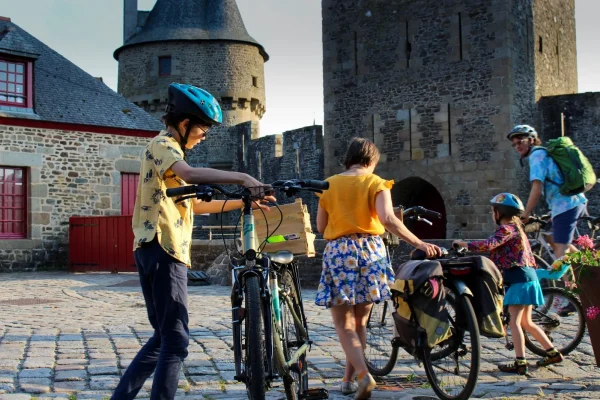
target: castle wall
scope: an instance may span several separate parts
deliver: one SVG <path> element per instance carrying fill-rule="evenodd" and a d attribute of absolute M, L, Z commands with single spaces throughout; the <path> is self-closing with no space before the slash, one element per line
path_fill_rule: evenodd
<path fill-rule="evenodd" d="M 576 33 L 574 14 L 575 10 L 575 0 L 533 0 L 533 15 L 534 19 L 533 32 L 533 48 L 529 49 L 535 56 L 536 101 L 545 96 L 577 93 L 578 88 L 577 73 Z"/>
<path fill-rule="evenodd" d="M 539 101 L 539 107 L 541 119 L 540 132 L 543 140 L 560 137 L 564 127 L 564 136 L 569 136 L 589 159 L 600 178 L 600 92 L 556 96 L 544 97 Z M 591 215 L 600 216 L 600 185 L 596 185 L 592 190 L 586 193 L 588 200 L 588 210 Z"/>
<path fill-rule="evenodd" d="M 324 0 L 323 7 L 325 126 L 325 176 L 340 171 L 347 144 L 353 136 L 363 136 L 374 140 L 382 152 L 382 158 L 376 172 L 397 182 L 409 177 L 417 176 L 431 183 L 443 197 L 447 213 L 447 237 L 485 237 L 494 228 L 489 213 L 489 199 L 501 191 L 518 191 L 517 158 L 504 136 L 516 121 L 534 116 L 534 88 L 531 63 L 520 55 L 527 46 L 528 29 L 518 28 L 533 19 L 531 1 L 480 0 L 435 2 Z"/>

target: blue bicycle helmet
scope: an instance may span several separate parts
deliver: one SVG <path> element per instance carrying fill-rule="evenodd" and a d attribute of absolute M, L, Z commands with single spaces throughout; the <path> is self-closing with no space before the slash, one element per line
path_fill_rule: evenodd
<path fill-rule="evenodd" d="M 516 195 L 509 193 L 500 193 L 492 198 L 490 201 L 491 205 L 499 209 L 500 213 L 504 216 L 510 217 L 515 216 L 521 216 L 525 210 L 524 206 L 522 202 Z"/>
<path fill-rule="evenodd" d="M 534 138 L 534 139 L 538 138 L 538 134 L 534 128 L 528 125 L 517 125 L 507 134 L 507 139 L 511 140 L 514 138 L 512 137 L 521 136 L 526 136 L 530 138 Z"/>
<path fill-rule="evenodd" d="M 185 114 L 193 116 L 209 125 L 220 125 L 222 122 L 222 110 L 217 100 L 211 94 L 204 90 L 191 85 L 186 84 L 172 83 L 168 89 L 168 103 L 166 111 L 181 114 Z"/>

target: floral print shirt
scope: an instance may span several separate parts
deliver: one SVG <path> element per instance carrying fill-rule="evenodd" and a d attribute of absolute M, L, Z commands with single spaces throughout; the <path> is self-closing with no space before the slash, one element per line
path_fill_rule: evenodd
<path fill-rule="evenodd" d="M 190 199 L 175 204 L 176 198 L 166 197 L 166 189 L 182 186 L 187 184 L 171 170 L 171 166 L 178 161 L 183 161 L 183 153 L 178 142 L 166 131 L 162 131 L 147 146 L 142 155 L 140 179 L 138 186 L 132 224 L 134 233 L 134 250 L 140 247 L 142 243 L 152 241 L 156 235 L 161 246 L 168 254 L 190 267 L 190 254 L 193 220 L 193 206 Z"/>
<path fill-rule="evenodd" d="M 514 267 L 536 267 L 536 262 L 529 243 L 524 233 L 521 233 L 515 224 L 510 223 L 499 226 L 493 236 L 481 241 L 472 241 L 468 242 L 468 250 L 476 252 L 490 252 L 490 258 L 496 265 L 499 269 L 504 270 Z"/>

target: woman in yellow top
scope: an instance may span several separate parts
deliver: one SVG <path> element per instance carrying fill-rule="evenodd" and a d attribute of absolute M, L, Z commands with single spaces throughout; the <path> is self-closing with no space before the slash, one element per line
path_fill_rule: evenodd
<path fill-rule="evenodd" d="M 441 255 L 439 247 L 423 242 L 410 232 L 394 214 L 390 190 L 395 182 L 382 179 L 373 173 L 380 157 L 379 149 L 370 141 L 363 138 L 354 138 L 349 145 L 345 160 L 346 171 L 327 179 L 331 187 L 320 196 L 316 227 L 328 242 L 323 255 L 323 269 L 315 304 L 330 308 L 335 327 L 346 356 L 346 369 L 342 384 L 342 394 L 356 393 L 355 399 L 368 398 L 376 383 L 368 372 L 363 353 L 366 342 L 366 324 L 372 304 L 390 298 L 389 284 L 393 283 L 394 273 L 388 261 L 384 244 L 380 236 L 386 229 L 415 247 L 425 251 L 428 256 Z M 358 387 L 353 383 L 355 372 L 358 376 Z"/>

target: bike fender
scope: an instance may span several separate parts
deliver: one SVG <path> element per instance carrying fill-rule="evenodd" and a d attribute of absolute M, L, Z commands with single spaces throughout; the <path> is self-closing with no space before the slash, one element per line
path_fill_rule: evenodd
<path fill-rule="evenodd" d="M 466 295 L 471 297 L 475 297 L 471 291 L 466 284 L 462 281 L 457 280 L 453 280 L 452 283 L 456 290 L 460 295 Z"/>

